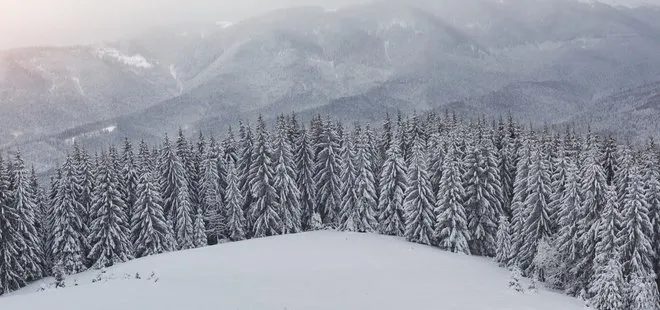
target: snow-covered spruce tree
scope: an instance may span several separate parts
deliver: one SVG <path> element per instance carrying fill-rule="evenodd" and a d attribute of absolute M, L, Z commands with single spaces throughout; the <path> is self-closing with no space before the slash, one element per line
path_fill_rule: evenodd
<path fill-rule="evenodd" d="M 80 147 L 77 143 L 74 143 L 74 148 L 73 152 L 72 163 L 75 175 L 72 179 L 75 183 L 74 187 L 76 188 L 74 199 L 79 203 L 77 212 L 82 222 L 81 235 L 86 238 L 90 233 L 89 228 L 91 225 L 91 207 L 92 193 L 94 189 L 94 175 L 96 167 L 90 162 L 90 158 L 85 149 Z M 86 258 L 90 250 L 88 242 L 84 242 L 81 244 L 85 247 L 83 249 Z M 89 267 L 89 262 L 86 262 L 87 267 Z"/>
<path fill-rule="evenodd" d="M 228 163 L 227 172 L 226 204 L 226 216 L 225 216 L 227 232 L 227 237 L 232 241 L 238 241 L 246 239 L 245 226 L 245 216 L 241 204 L 243 200 L 238 185 L 238 178 L 235 167 L 233 163 Z"/>
<path fill-rule="evenodd" d="M 601 162 L 605 170 L 606 178 L 608 185 L 613 185 L 615 178 L 615 173 L 618 168 L 617 147 L 616 139 L 612 136 L 608 136 L 605 140 L 603 144 L 602 151 L 602 158 Z"/>
<path fill-rule="evenodd" d="M 17 289 L 25 285 L 26 281 L 25 275 L 26 271 L 22 264 L 24 260 L 20 257 L 25 246 L 25 240 L 22 231 L 21 224 L 21 210 L 19 210 L 13 200 L 14 195 L 11 188 L 11 178 L 10 173 L 2 158 L 0 158 L 0 295 L 4 294 Z"/>
<path fill-rule="evenodd" d="M 655 278 L 653 267 L 653 261 L 655 254 L 651 244 L 653 229 L 649 215 L 648 204 L 644 195 L 644 187 L 638 165 L 634 164 L 629 169 L 629 173 L 628 177 L 629 183 L 625 190 L 622 205 L 622 216 L 621 229 L 619 237 L 619 246 L 621 250 L 621 260 L 623 263 L 624 275 L 630 275 L 636 272 L 645 275 L 651 275 Z"/>
<path fill-rule="evenodd" d="M 643 154 L 642 159 L 643 178 L 642 183 L 644 184 L 645 198 L 647 202 L 649 211 L 649 217 L 653 228 L 651 244 L 654 245 L 655 254 L 654 265 L 654 269 L 657 276 L 660 272 L 660 250 L 658 246 L 660 243 L 660 155 L 652 139 Z"/>
<path fill-rule="evenodd" d="M 114 169 L 108 156 L 104 154 L 95 179 L 95 188 L 92 199 L 90 235 L 89 240 L 91 245 L 91 249 L 88 256 L 94 268 L 103 268 L 132 259 L 132 246 L 129 240 L 129 227 L 127 222 L 125 213 L 126 207 L 119 189 L 119 184 L 117 173 Z"/>
<path fill-rule="evenodd" d="M 617 160 L 618 164 L 617 168 L 614 173 L 614 179 L 612 183 L 616 186 L 618 197 L 619 203 L 622 204 L 624 199 L 627 192 L 628 187 L 630 183 L 630 175 L 632 167 L 636 164 L 633 155 L 632 151 L 630 146 L 626 147 L 622 147 L 619 151 Z"/>
<path fill-rule="evenodd" d="M 126 137 L 122 151 L 121 163 L 122 169 L 117 173 L 122 173 L 118 176 L 122 179 L 123 188 L 118 188 L 122 193 L 126 207 L 125 212 L 128 220 L 127 224 L 129 228 L 131 224 L 132 215 L 136 199 L 137 186 L 140 176 L 138 167 L 133 150 L 132 144 Z"/>
<path fill-rule="evenodd" d="M 193 243 L 195 248 L 203 247 L 207 245 L 207 239 L 206 228 L 204 222 L 204 216 L 199 209 L 198 209 L 194 217 L 193 228 Z"/>
<path fill-rule="evenodd" d="M 576 281 L 569 292 L 575 294 L 587 288 L 593 274 L 593 267 L 595 255 L 595 245 L 597 241 L 593 227 L 596 225 L 606 201 L 606 197 L 605 192 L 607 187 L 605 171 L 598 161 L 600 154 L 598 146 L 592 137 L 591 142 L 587 147 L 583 155 L 582 168 L 580 174 L 581 188 L 580 192 L 581 198 L 581 204 L 577 215 L 578 225 L 574 238 L 576 238 L 577 245 L 576 246 L 579 250 L 577 262 L 573 265 L 572 272 L 576 277 Z"/>
<path fill-rule="evenodd" d="M 574 276 L 570 268 L 577 262 L 579 251 L 579 246 L 575 237 L 578 230 L 578 223 L 581 206 L 579 182 L 579 174 L 574 158 L 568 158 L 566 166 L 566 179 L 565 188 L 560 200 L 557 219 L 559 230 L 557 233 L 556 242 L 559 253 L 564 263 L 562 267 L 562 284 L 563 288 L 572 291 L 575 286 Z"/>
<path fill-rule="evenodd" d="M 224 237 L 226 230 L 224 216 L 224 212 L 223 203 L 221 195 L 221 183 L 218 168 L 218 161 L 221 157 L 215 145 L 215 142 L 212 142 L 204 157 L 201 167 L 202 173 L 199 192 L 201 196 L 199 213 L 203 215 L 205 220 L 205 230 L 211 242 L 215 243 Z"/>
<path fill-rule="evenodd" d="M 424 141 L 418 140 L 414 142 L 411 154 L 408 173 L 409 185 L 405 195 L 404 206 L 405 230 L 404 234 L 407 240 L 418 243 L 429 245 L 433 244 L 433 236 L 435 223 L 434 208 L 434 196 L 431 190 L 427 168 L 427 161 L 425 152 Z"/>
<path fill-rule="evenodd" d="M 556 246 L 556 240 L 552 237 L 545 236 L 538 241 L 536 252 L 532 261 L 533 267 L 529 268 L 532 270 L 533 278 L 545 282 L 549 287 L 556 288 L 562 288 L 562 279 L 563 273 L 561 257 Z"/>
<path fill-rule="evenodd" d="M 323 122 L 320 131 L 319 141 L 315 148 L 319 151 L 316 156 L 315 165 L 316 205 L 322 219 L 323 223 L 332 225 L 338 221 L 338 214 L 341 207 L 341 185 L 340 181 L 341 169 L 341 165 L 339 140 L 336 134 L 334 125 L 329 119 Z"/>
<path fill-rule="evenodd" d="M 524 234 L 523 243 L 519 249 L 517 261 L 520 267 L 528 274 L 532 274 L 534 272 L 532 261 L 537 251 L 537 247 L 540 240 L 550 236 L 552 227 L 548 203 L 550 195 L 550 181 L 549 164 L 538 148 L 532 151 L 531 166 L 529 170 L 527 185 L 527 192 L 525 204 L 529 211 L 525 220 L 523 232 Z"/>
<path fill-rule="evenodd" d="M 588 288 L 589 292 L 592 296 L 590 303 L 595 309 L 626 309 L 626 293 L 622 267 L 619 262 L 620 258 L 617 246 L 617 228 L 620 222 L 619 207 L 617 196 L 614 186 L 610 186 L 606 193 L 606 200 L 601 217 L 599 218 L 595 227 L 595 232 L 597 240 L 595 247 L 595 252 L 593 276 Z"/>
<path fill-rule="evenodd" d="M 512 250 L 515 257 L 523 243 L 524 231 L 524 224 L 527 217 L 528 211 L 525 204 L 524 204 L 527 198 L 527 186 L 529 171 L 531 164 L 531 144 L 533 143 L 529 138 L 525 138 L 519 150 L 518 160 L 517 164 L 514 185 L 513 197 L 511 207 L 512 217 L 511 221 L 512 233 Z"/>
<path fill-rule="evenodd" d="M 10 192 L 14 195 L 10 201 L 14 204 L 13 208 L 18 212 L 19 218 L 18 228 L 22 239 L 20 253 L 20 261 L 25 273 L 25 280 L 29 281 L 33 281 L 41 278 L 44 273 L 42 268 L 44 264 L 43 259 L 44 255 L 41 245 L 41 238 L 38 234 L 36 212 L 37 207 L 36 202 L 36 193 L 32 190 L 30 182 L 30 177 L 27 171 L 23 160 L 19 152 L 17 152 L 13 164 L 11 173 L 13 176 L 14 185 Z"/>
<path fill-rule="evenodd" d="M 222 147 L 223 153 L 221 154 L 224 158 L 224 160 L 227 164 L 232 163 L 236 166 L 239 158 L 237 145 L 233 131 L 231 126 L 229 126 L 225 138 L 222 142 Z"/>
<path fill-rule="evenodd" d="M 238 185 L 243 198 L 242 207 L 246 217 L 246 232 L 250 235 L 254 220 L 251 216 L 250 211 L 250 207 L 255 199 L 254 195 L 251 191 L 252 181 L 250 171 L 254 149 L 254 142 L 252 130 L 249 124 L 245 124 L 239 122 L 240 153 L 238 157 L 238 161 L 236 166 L 236 170 L 238 179 Z"/>
<path fill-rule="evenodd" d="M 276 235 L 280 234 L 282 230 L 282 219 L 277 208 L 277 194 L 273 185 L 273 178 L 274 172 L 272 162 L 273 153 L 270 142 L 270 137 L 267 132 L 265 122 L 261 116 L 259 116 L 255 137 L 255 142 L 253 155 L 250 169 L 251 191 L 254 195 L 256 199 L 250 207 L 250 218 L 254 220 L 252 235 L 257 238 Z"/>
<path fill-rule="evenodd" d="M 52 209 L 46 195 L 45 189 L 40 186 L 34 166 L 31 167 L 29 184 L 31 193 L 34 197 L 35 207 L 34 211 L 35 215 L 35 226 L 38 239 L 38 246 L 42 254 L 41 260 L 42 264 L 41 267 L 43 276 L 47 276 L 50 275 L 51 265 L 52 259 L 49 244 L 52 227 L 50 224 L 50 212 Z"/>
<path fill-rule="evenodd" d="M 134 254 L 137 258 L 171 251 L 175 248 L 171 241 L 173 238 L 171 229 L 168 225 L 163 212 L 163 202 L 153 174 L 149 172 L 145 172 L 141 176 L 138 183 L 136 194 L 136 201 L 132 219 L 132 230 Z"/>
<path fill-rule="evenodd" d="M 548 203 L 548 211 L 550 219 L 552 234 L 555 234 L 561 226 L 559 226 L 559 214 L 562 207 L 562 198 L 566 190 L 567 176 L 567 169 L 569 164 L 570 158 L 566 156 L 566 153 L 563 144 L 558 145 L 556 153 L 553 160 L 552 167 L 551 184 L 550 188 L 551 192 Z"/>
<path fill-rule="evenodd" d="M 444 162 L 443 172 L 437 196 L 435 211 L 436 216 L 435 237 L 440 247 L 449 251 L 470 254 L 469 242 L 470 240 L 466 211 L 463 204 L 465 200 L 465 192 L 462 185 L 463 182 L 460 170 L 460 163 L 455 150 L 451 149 Z"/>
<path fill-rule="evenodd" d="M 275 202 L 276 209 L 282 221 L 281 234 L 296 233 L 302 231 L 302 224 L 301 220 L 302 214 L 300 203 L 300 192 L 295 181 L 294 163 L 289 140 L 287 135 L 288 129 L 283 118 L 281 116 L 278 120 L 274 142 L 274 148 L 272 161 L 274 166 L 273 186 L 277 195 Z"/>
<path fill-rule="evenodd" d="M 502 213 L 501 188 L 497 174 L 497 166 L 492 149 L 484 139 L 480 141 L 476 141 L 476 145 L 472 146 L 467 153 L 465 165 L 465 175 L 463 179 L 466 196 L 465 208 L 468 216 L 468 226 L 471 237 L 469 241 L 471 253 L 478 255 L 491 256 L 495 255 L 495 240 L 497 228 L 497 220 Z"/>
<path fill-rule="evenodd" d="M 432 187 L 432 191 L 437 194 L 441 181 L 443 172 L 443 168 L 446 155 L 447 148 L 449 147 L 447 142 L 445 141 L 446 137 L 445 135 L 438 133 L 433 133 L 429 138 L 429 172 L 430 180 Z"/>
<path fill-rule="evenodd" d="M 366 130 L 357 137 L 356 146 L 356 172 L 357 200 L 355 208 L 359 217 L 359 221 L 357 227 L 357 232 L 373 232 L 377 230 L 378 224 L 376 219 L 378 202 L 377 199 L 376 180 L 374 174 L 373 161 L 375 157 L 375 151 L 373 148 L 373 137 L 370 137 L 371 130 L 367 124 Z"/>
<path fill-rule="evenodd" d="M 503 210 L 509 216 L 513 215 L 512 214 L 511 206 L 514 193 L 514 186 L 516 167 L 516 150 L 515 141 L 512 141 L 508 134 L 504 134 L 501 143 L 501 147 L 498 151 L 499 153 L 498 168 L 500 180 L 502 188 Z"/>
<path fill-rule="evenodd" d="M 193 222 L 196 213 L 198 212 L 200 199 L 199 188 L 200 176 L 199 169 L 199 165 L 197 162 L 197 157 L 194 151 L 194 147 L 186 139 L 181 129 L 180 128 L 176 144 L 176 155 L 179 157 L 184 169 L 184 174 L 188 190 L 188 199 L 190 206 L 190 215 Z M 178 243 L 182 246 L 181 242 Z"/>
<path fill-rule="evenodd" d="M 53 229 L 52 234 L 52 248 L 51 250 L 53 262 L 51 266 L 60 268 L 66 274 L 74 274 L 85 270 L 86 254 L 84 250 L 87 246 L 87 237 L 82 235 L 83 225 L 82 220 L 78 212 L 82 208 L 80 204 L 76 199 L 77 188 L 75 180 L 76 174 L 71 157 L 67 156 L 66 160 L 60 171 L 59 178 L 55 183 L 55 187 L 53 192 L 51 220 L 50 221 Z"/>
<path fill-rule="evenodd" d="M 510 266 L 512 255 L 511 226 L 508 219 L 506 215 L 502 215 L 499 220 L 498 229 L 496 237 L 496 253 L 495 260 L 499 263 L 501 267 L 506 267 Z"/>
<path fill-rule="evenodd" d="M 194 247 L 192 238 L 193 230 L 193 222 L 189 191 L 185 170 L 179 158 L 173 150 L 166 137 L 164 145 L 161 152 L 160 167 L 160 184 L 161 192 L 164 204 L 164 212 L 166 219 L 171 223 L 174 234 L 174 238 L 180 249 L 189 249 Z"/>
<path fill-rule="evenodd" d="M 303 126 L 300 131 L 298 139 L 295 144 L 295 149 L 294 154 L 295 160 L 296 184 L 300 192 L 301 216 L 301 223 L 304 230 L 311 230 L 311 220 L 314 214 L 319 212 L 316 207 L 316 190 L 314 180 L 314 161 L 310 138 L 308 133 Z"/>
<path fill-rule="evenodd" d="M 378 210 L 381 212 L 378 218 L 380 226 L 380 232 L 387 235 L 399 236 L 403 236 L 405 225 L 403 210 L 405 195 L 408 185 L 407 172 L 407 168 L 401 154 L 399 138 L 396 134 L 391 137 L 389 146 L 386 151 L 385 160 L 381 174 L 380 189 L 380 196 Z"/>
<path fill-rule="evenodd" d="M 339 213 L 339 228 L 344 231 L 348 231 L 353 232 L 358 231 L 358 227 L 360 219 L 358 211 L 356 206 L 358 201 L 357 184 L 356 176 L 357 172 L 355 161 L 356 161 L 355 146 L 356 139 L 359 134 L 360 127 L 356 126 L 356 130 L 357 134 L 354 134 L 352 138 L 346 139 L 343 144 L 341 154 L 342 161 L 341 178 L 341 209 Z"/>

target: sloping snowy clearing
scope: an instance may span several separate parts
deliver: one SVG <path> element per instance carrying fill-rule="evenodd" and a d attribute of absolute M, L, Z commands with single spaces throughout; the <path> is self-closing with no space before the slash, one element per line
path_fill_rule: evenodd
<path fill-rule="evenodd" d="M 99 281 L 91 282 L 100 274 L 97 269 L 66 278 L 67 287 L 58 289 L 49 288 L 40 293 L 38 288 L 54 281 L 50 278 L 0 299 L 0 310 L 96 310 L 193 309 L 197 310 L 238 309 L 277 309 L 298 310 L 321 309 L 346 310 L 356 309 L 475 310 L 495 309 L 510 310 L 576 310 L 584 308 L 578 300 L 542 289 L 520 293 L 508 287 L 509 273 L 488 259 L 448 253 L 435 248 L 409 243 L 397 238 L 375 235 L 324 231 L 259 239 L 149 257 L 109 268 Z"/>

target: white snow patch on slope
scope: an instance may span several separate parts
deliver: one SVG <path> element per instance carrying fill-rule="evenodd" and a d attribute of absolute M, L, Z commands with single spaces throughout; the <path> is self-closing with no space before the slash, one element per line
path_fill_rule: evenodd
<path fill-rule="evenodd" d="M 216 24 L 217 25 L 224 29 L 233 26 L 234 24 L 233 22 L 225 21 L 217 21 Z"/>
<path fill-rule="evenodd" d="M 509 273 L 488 259 L 449 253 L 437 248 L 410 243 L 397 238 L 367 234 L 324 231 L 258 239 L 148 257 L 109 268 L 100 281 L 91 283 L 99 274 L 98 269 L 66 278 L 67 288 L 35 292 L 44 282 L 34 284 L 9 296 L 0 299 L 0 309 L 43 310 L 141 310 L 148 309 L 171 310 L 189 309 L 202 310 L 232 309 L 265 310 L 362 310 L 366 309 L 391 310 L 411 309 L 420 310 L 558 310 L 582 310 L 584 305 L 578 300 L 540 288 L 537 292 L 519 293 L 508 287 Z"/>
<path fill-rule="evenodd" d="M 179 93 L 179 95 L 183 93 L 183 85 L 181 81 L 178 76 L 175 65 L 171 64 L 169 67 L 170 74 L 175 81 L 177 85 Z"/>
<path fill-rule="evenodd" d="M 74 83 L 74 84 L 80 95 L 85 96 L 85 92 L 82 86 L 81 87 L 80 79 L 77 77 L 71 77 L 71 79 Z M 52 90 L 52 87 L 51 88 Z"/>
<path fill-rule="evenodd" d="M 383 23 L 379 24 L 378 29 L 381 32 L 391 30 L 395 28 L 406 29 L 411 29 L 415 27 L 415 26 L 414 22 L 409 22 L 402 19 L 395 19 L 387 23 Z"/>
<path fill-rule="evenodd" d="M 119 62 L 125 65 L 134 67 L 138 68 L 147 69 L 154 67 L 146 58 L 139 54 L 132 55 L 127 55 L 118 50 L 113 48 L 106 48 L 99 48 L 95 50 L 95 54 L 102 59 L 111 59 Z"/>

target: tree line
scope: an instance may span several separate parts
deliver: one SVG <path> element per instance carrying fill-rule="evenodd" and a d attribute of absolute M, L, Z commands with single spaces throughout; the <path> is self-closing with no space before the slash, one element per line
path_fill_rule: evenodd
<path fill-rule="evenodd" d="M 356 122 L 348 126 L 329 117 L 314 116 L 306 126 L 294 115 L 280 116 L 271 129 L 260 116 L 254 127 L 241 121 L 236 135 L 231 127 L 221 141 L 201 134 L 192 140 L 180 131 L 174 142 L 166 136 L 161 145 L 151 146 L 142 141 L 136 147 L 127 139 L 119 149 L 113 146 L 93 156 L 77 143 L 55 173 L 48 188 L 39 185 L 34 170 L 28 171 L 20 154 L 0 161 L 0 293 L 6 293 L 48 275 L 60 276 L 112 265 L 144 256 L 232 241 L 330 228 L 346 231 L 377 233 L 403 237 L 410 241 L 439 247 L 452 252 L 492 257 L 503 266 L 584 299 L 595 309 L 658 309 L 658 289 L 656 278 L 660 266 L 660 154 L 653 141 L 640 148 L 618 143 L 613 137 L 600 137 L 590 132 L 579 134 L 570 128 L 559 130 L 527 128 L 511 119 L 464 121 L 452 115 L 434 114 L 386 117 L 377 129 Z"/>

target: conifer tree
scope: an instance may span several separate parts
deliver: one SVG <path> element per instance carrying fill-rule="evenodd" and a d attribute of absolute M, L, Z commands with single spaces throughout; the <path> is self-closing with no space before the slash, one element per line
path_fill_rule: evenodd
<path fill-rule="evenodd" d="M 348 139 L 343 143 L 342 150 L 341 189 L 341 209 L 339 213 L 339 226 L 341 230 L 353 232 L 358 231 L 358 227 L 360 220 L 360 216 L 357 209 L 358 194 L 357 189 L 357 171 L 355 163 L 356 158 L 355 149 L 355 144 L 357 137 L 359 134 L 359 127 L 357 127 L 353 139 Z"/>
<path fill-rule="evenodd" d="M 137 186 L 139 179 L 139 171 L 133 150 L 132 144 L 126 137 L 124 144 L 121 161 L 122 169 L 117 172 L 122 174 L 119 176 L 122 180 L 123 188 L 118 189 L 122 192 L 126 208 L 125 212 L 128 219 L 127 225 L 130 227 L 131 223 L 130 222 L 136 199 Z"/>
<path fill-rule="evenodd" d="M 227 237 L 232 241 L 237 241 L 244 240 L 246 236 L 245 229 L 245 219 L 243 210 L 241 204 L 243 200 L 238 185 L 238 179 L 235 167 L 233 163 L 228 163 L 227 174 L 226 203 L 226 217 Z"/>
<path fill-rule="evenodd" d="M 146 172 L 141 175 L 138 184 L 136 194 L 136 201 L 132 219 L 132 230 L 134 253 L 137 258 L 171 251 L 175 248 L 171 241 L 173 238 L 173 233 L 171 229 L 168 225 L 163 212 L 163 202 L 154 178 L 151 172 Z"/>
<path fill-rule="evenodd" d="M 86 236 L 82 235 L 83 224 L 78 212 L 82 208 L 80 204 L 76 199 L 76 194 L 78 190 L 74 179 L 76 175 L 71 157 L 67 156 L 65 163 L 61 168 L 59 178 L 55 184 L 53 192 L 53 209 L 50 221 L 53 229 L 52 236 L 51 252 L 53 257 L 53 266 L 61 269 L 64 274 L 74 274 L 85 270 L 86 259 L 84 250 L 87 246 L 87 240 Z"/>
<path fill-rule="evenodd" d="M 315 162 L 315 177 L 317 206 L 323 222 L 329 224 L 337 223 L 338 213 L 341 208 L 341 186 L 340 179 L 341 171 L 340 148 L 338 140 L 334 126 L 330 120 L 326 120 L 320 128 L 320 132 L 319 141 L 316 147 L 318 151 Z"/>
<path fill-rule="evenodd" d="M 578 259 L 579 251 L 579 245 L 575 237 L 578 230 L 578 223 L 580 211 L 581 199 L 580 201 L 579 173 L 573 158 L 568 158 L 566 168 L 566 178 L 565 189 L 560 199 L 557 218 L 559 229 L 557 236 L 557 245 L 561 258 L 564 263 L 562 279 L 564 288 L 570 291 L 575 289 L 575 285 L 573 273 L 570 267 L 574 265 Z"/>
<path fill-rule="evenodd" d="M 470 250 L 468 242 L 470 241 L 470 233 L 468 228 L 467 215 L 463 203 L 465 200 L 465 192 L 462 185 L 462 178 L 460 170 L 460 163 L 455 151 L 451 150 L 444 162 L 443 172 L 437 196 L 435 212 L 437 219 L 435 231 L 435 237 L 440 247 L 449 251 L 470 254 Z"/>
<path fill-rule="evenodd" d="M 499 220 L 498 229 L 496 237 L 496 253 L 495 260 L 499 263 L 501 267 L 507 267 L 510 265 L 512 256 L 511 231 L 510 223 L 508 219 L 505 215 L 501 215 Z"/>
<path fill-rule="evenodd" d="M 242 207 L 245 213 L 246 219 L 246 227 L 249 234 L 251 231 L 254 220 L 251 216 L 250 208 L 256 196 L 252 192 L 252 182 L 250 170 L 252 165 L 252 161 L 254 150 L 254 142 L 252 130 L 249 124 L 244 124 L 239 121 L 240 145 L 240 152 L 236 168 L 239 182 L 238 185 L 244 200 L 242 203 Z"/>
<path fill-rule="evenodd" d="M 273 163 L 274 167 L 273 186 L 277 195 L 274 203 L 282 221 L 281 233 L 284 234 L 301 232 L 302 228 L 301 218 L 302 214 L 300 203 L 300 193 L 297 185 L 295 181 L 294 162 L 293 161 L 289 139 L 287 136 L 288 129 L 284 120 L 280 118 L 277 125 L 275 139 L 275 146 L 273 154 Z M 298 137 L 291 137 L 295 139 Z"/>
<path fill-rule="evenodd" d="M 359 221 L 357 229 L 360 232 L 372 232 L 376 231 L 378 224 L 376 219 L 377 211 L 377 199 L 376 182 L 374 174 L 373 161 L 375 152 L 373 149 L 373 139 L 370 135 L 370 130 L 367 125 L 365 132 L 357 137 L 356 146 L 356 174 L 357 200 L 355 208 L 359 216 Z"/>
<path fill-rule="evenodd" d="M 195 248 L 203 247 L 207 245 L 207 237 L 206 230 L 204 222 L 204 217 L 200 210 L 198 210 L 195 215 L 193 226 L 193 243 Z"/>
<path fill-rule="evenodd" d="M 14 186 L 11 190 L 13 196 L 10 201 L 14 204 L 13 208 L 18 212 L 19 220 L 17 228 L 21 235 L 20 261 L 25 273 L 25 280 L 32 281 L 39 279 L 43 276 L 43 255 L 40 238 L 37 231 L 36 204 L 36 192 L 33 191 L 30 184 L 30 179 L 23 160 L 19 152 L 17 152 L 15 158 L 12 171 Z"/>
<path fill-rule="evenodd" d="M 164 203 L 164 212 L 166 219 L 170 221 L 174 234 L 174 238 L 180 249 L 189 249 L 194 247 L 192 238 L 193 230 L 193 221 L 191 204 L 189 196 L 189 189 L 184 167 L 179 158 L 170 145 L 166 137 L 165 143 L 161 152 L 160 179 L 160 185 L 162 196 Z"/>
<path fill-rule="evenodd" d="M 624 274 L 632 274 L 639 272 L 644 275 L 654 273 L 653 268 L 653 261 L 655 254 L 651 244 L 652 234 L 653 230 L 649 216 L 648 204 L 645 198 L 641 174 L 637 165 L 631 165 L 628 176 L 629 184 L 625 190 L 622 205 L 622 218 L 619 245 L 621 249 L 621 261 L 623 262 Z"/>
<path fill-rule="evenodd" d="M 25 276 L 26 271 L 22 263 L 25 262 L 21 258 L 21 252 L 25 247 L 25 242 L 21 226 L 21 213 L 13 199 L 13 195 L 11 187 L 11 177 L 7 166 L 0 157 L 0 295 L 17 289 L 25 285 L 26 281 Z"/>
<path fill-rule="evenodd" d="M 266 130 L 266 125 L 261 115 L 258 120 L 255 140 L 254 151 L 250 170 L 251 190 L 256 199 L 250 207 L 250 218 L 253 219 L 253 236 L 257 238 L 276 235 L 282 231 L 282 219 L 277 208 L 277 194 L 273 184 L 273 176 L 274 174 L 272 161 L 273 153 L 270 143 L 270 138 Z"/>
<path fill-rule="evenodd" d="M 92 263 L 93 268 L 103 268 L 132 259 L 132 247 L 129 240 L 129 227 L 127 222 L 125 213 L 126 207 L 119 189 L 119 184 L 118 177 L 109 157 L 104 155 L 96 176 L 91 210 L 90 243 L 92 246 L 88 257 Z"/>
<path fill-rule="evenodd" d="M 316 190 L 314 180 L 314 161 L 310 138 L 304 127 L 302 127 L 300 131 L 294 154 L 296 169 L 296 184 L 300 192 L 301 215 L 301 219 L 303 230 L 311 230 L 311 220 L 314 214 L 318 212 L 316 205 Z"/>
<path fill-rule="evenodd" d="M 550 187 L 550 180 L 549 165 L 546 159 L 542 155 L 540 149 L 535 149 L 532 153 L 532 164 L 529 170 L 528 181 L 527 198 L 525 201 L 526 208 L 529 210 L 525 222 L 523 231 L 524 235 L 523 243 L 518 253 L 518 262 L 520 267 L 524 269 L 529 275 L 533 270 L 532 260 L 537 251 L 537 247 L 540 240 L 550 236 L 552 226 L 549 209 Z"/>
<path fill-rule="evenodd" d="M 394 135 L 391 139 L 385 155 L 385 160 L 381 175 L 380 190 L 380 196 L 378 209 L 380 212 L 378 219 L 380 223 L 380 232 L 387 235 L 400 236 L 404 235 L 405 222 L 403 214 L 403 209 L 406 191 L 408 186 L 407 169 L 400 150 L 400 144 L 398 136 Z"/>
<path fill-rule="evenodd" d="M 418 140 L 414 144 L 409 165 L 409 186 L 406 191 L 404 203 L 405 225 L 405 236 L 407 240 L 418 243 L 429 245 L 433 244 L 433 236 L 435 223 L 434 208 L 434 198 L 429 181 L 426 156 L 424 149 L 423 141 Z"/>
<path fill-rule="evenodd" d="M 200 182 L 200 188 L 199 192 L 201 197 L 200 204 L 200 209 L 198 213 L 202 214 L 205 220 L 205 231 L 210 238 L 214 243 L 225 235 L 223 201 L 221 194 L 221 186 L 223 186 L 218 171 L 218 161 L 221 157 L 213 141 L 204 156 L 201 167 L 202 175 Z"/>

